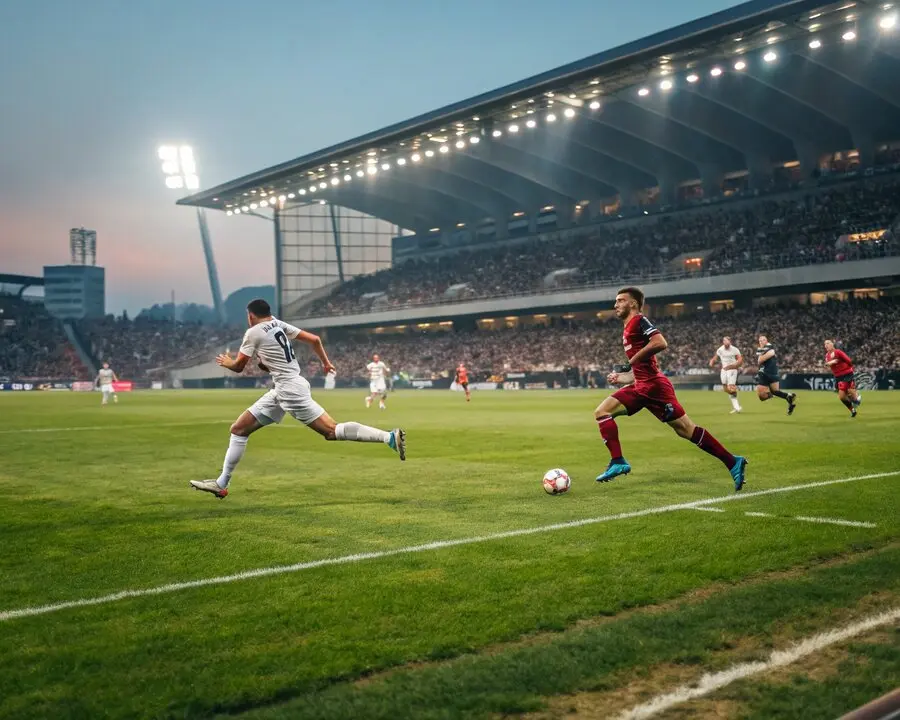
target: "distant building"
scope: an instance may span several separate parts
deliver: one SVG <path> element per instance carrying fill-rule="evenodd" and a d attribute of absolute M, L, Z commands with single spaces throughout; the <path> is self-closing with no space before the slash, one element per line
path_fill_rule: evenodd
<path fill-rule="evenodd" d="M 99 318 L 105 316 L 105 268 L 89 265 L 44 266 L 44 304 L 50 314 L 61 319 Z"/>

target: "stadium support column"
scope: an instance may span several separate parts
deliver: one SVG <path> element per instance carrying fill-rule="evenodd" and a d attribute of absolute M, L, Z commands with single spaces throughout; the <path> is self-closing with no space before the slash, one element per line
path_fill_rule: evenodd
<path fill-rule="evenodd" d="M 216 264 L 214 258 L 206 216 L 204 208 L 197 207 L 197 215 L 203 249 L 207 266 L 209 280 L 215 311 L 217 316 L 222 324 L 226 324 L 226 318 L 224 305 L 221 294 Z"/>
<path fill-rule="evenodd" d="M 866 169 L 874 167 L 876 150 L 876 144 L 870 133 L 853 132 L 853 137 L 859 156 L 859 161 L 861 169 Z"/>
<path fill-rule="evenodd" d="M 329 209 L 332 226 L 333 238 L 335 249 L 339 279 L 342 284 L 345 280 L 342 258 L 342 253 L 340 231 L 334 204 L 329 203 Z"/>
<path fill-rule="evenodd" d="M 724 173 L 716 166 L 704 164 L 700 169 L 703 193 L 703 198 L 711 198 L 720 195 L 722 191 L 722 185 L 724 178 Z"/>
<path fill-rule="evenodd" d="M 760 156 L 747 155 L 749 178 L 749 188 L 752 190 L 764 190 L 770 186 L 772 181 L 772 164 L 769 158 Z"/>
<path fill-rule="evenodd" d="M 813 177 L 817 177 L 819 173 L 819 162 L 821 155 L 820 151 L 814 146 L 810 144 L 796 145 L 797 153 L 801 171 L 801 178 L 805 180 Z"/>
<path fill-rule="evenodd" d="M 282 308 L 282 277 L 283 267 L 281 217 L 281 209 L 276 206 L 273 210 L 274 244 L 275 272 L 275 282 L 274 305 L 273 311 L 276 317 L 280 317 Z"/>
<path fill-rule="evenodd" d="M 659 195 L 658 204 L 661 206 L 672 205 L 676 203 L 678 198 L 678 180 L 672 175 L 668 173 L 661 173 L 658 178 L 659 190 Z"/>
<path fill-rule="evenodd" d="M 563 203 L 558 203 L 556 207 L 557 225 L 558 229 L 566 229 L 573 226 L 574 216 L 574 203 L 568 202 Z"/>

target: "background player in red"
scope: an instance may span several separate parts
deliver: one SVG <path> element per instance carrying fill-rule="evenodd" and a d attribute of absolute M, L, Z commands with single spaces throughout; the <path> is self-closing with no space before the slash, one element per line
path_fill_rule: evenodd
<path fill-rule="evenodd" d="M 631 471 L 631 467 L 623 457 L 615 416 L 635 414 L 645 407 L 660 421 L 668 423 L 679 436 L 689 440 L 706 452 L 718 458 L 730 471 L 736 492 L 744 486 L 747 459 L 730 454 L 708 431 L 692 422 L 678 401 L 671 383 L 659 370 L 655 355 L 667 348 L 667 343 L 660 331 L 641 312 L 644 300 L 644 293 L 637 288 L 629 287 L 620 290 L 616 296 L 614 308 L 616 316 L 624 322 L 623 345 L 631 370 L 625 373 L 612 372 L 607 378 L 610 384 L 627 385 L 605 399 L 594 412 L 601 435 L 612 457 L 606 471 L 595 479 L 599 482 L 606 482 Z"/>
<path fill-rule="evenodd" d="M 455 377 L 455 382 L 464 389 L 467 403 L 470 401 L 470 392 L 468 384 L 468 377 L 467 370 L 462 362 L 460 363 L 456 370 Z"/>
<path fill-rule="evenodd" d="M 861 398 L 857 392 L 854 379 L 854 370 L 851 359 L 844 351 L 835 348 L 834 340 L 824 340 L 825 353 L 825 363 L 833 372 L 837 384 L 839 400 L 850 410 L 851 417 L 856 418 L 857 410 L 861 402 Z"/>

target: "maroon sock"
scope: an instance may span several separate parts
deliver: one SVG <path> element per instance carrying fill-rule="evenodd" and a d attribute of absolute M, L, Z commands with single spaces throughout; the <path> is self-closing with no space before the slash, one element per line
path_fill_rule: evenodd
<path fill-rule="evenodd" d="M 853 403 L 848 399 L 846 399 L 841 401 L 848 409 L 852 410 L 853 406 Z"/>
<path fill-rule="evenodd" d="M 618 435 L 618 429 L 614 419 L 610 415 L 599 419 L 598 424 L 601 435 L 610 453 L 612 459 L 618 459 L 622 458 L 622 451 Z"/>
<path fill-rule="evenodd" d="M 714 436 L 702 427 L 696 426 L 691 437 L 691 441 L 701 449 L 717 458 L 727 466 L 729 470 L 734 467 L 736 462 L 735 457 L 724 448 Z"/>

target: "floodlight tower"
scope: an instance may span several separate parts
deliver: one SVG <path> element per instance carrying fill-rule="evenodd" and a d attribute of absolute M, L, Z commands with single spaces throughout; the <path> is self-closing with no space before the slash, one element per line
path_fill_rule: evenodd
<path fill-rule="evenodd" d="M 192 147 L 187 146 L 160 146 L 157 154 L 162 163 L 162 169 L 166 177 L 166 186 L 171 189 L 197 191 L 200 185 Z M 208 226 L 205 209 L 198 206 L 196 211 L 215 311 L 220 321 L 225 324 L 226 318 Z"/>

